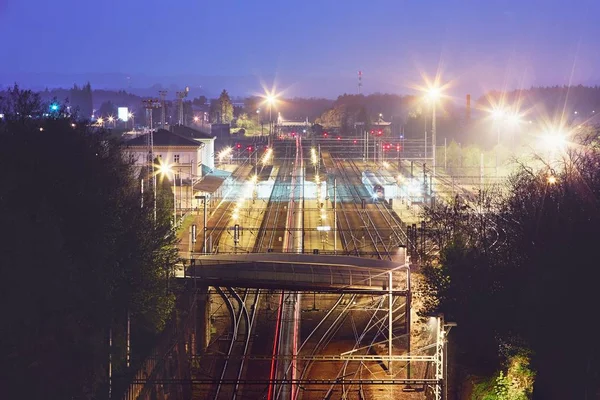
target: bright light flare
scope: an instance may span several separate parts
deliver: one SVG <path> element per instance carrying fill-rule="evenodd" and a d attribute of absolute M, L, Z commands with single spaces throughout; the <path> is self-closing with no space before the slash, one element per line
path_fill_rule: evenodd
<path fill-rule="evenodd" d="M 388 167 L 389 169 L 390 165 L 388 162 L 384 161 L 383 163 L 383 167 L 387 169 Z"/>
<path fill-rule="evenodd" d="M 452 86 L 452 82 L 443 82 L 442 80 L 441 73 L 438 71 L 433 79 L 421 72 L 421 75 L 424 83 L 415 85 L 410 85 L 410 87 L 420 92 L 424 99 L 434 104 L 438 102 L 443 98 L 447 96 L 446 93 L 451 86 Z"/>
<path fill-rule="evenodd" d="M 261 159 L 261 162 L 264 166 L 265 165 L 269 162 L 273 155 L 273 150 L 272 148 L 268 148 L 265 152 Z"/>
<path fill-rule="evenodd" d="M 506 120 L 507 120 L 508 123 L 514 126 L 518 125 L 522 122 L 522 118 L 520 114 L 518 113 L 513 113 L 508 116 Z"/>
<path fill-rule="evenodd" d="M 565 133 L 561 131 L 557 131 L 553 132 L 549 132 L 542 136 L 542 142 L 544 147 L 550 150 L 561 150 L 565 148 L 567 144 L 567 139 Z"/>
<path fill-rule="evenodd" d="M 171 165 L 167 164 L 159 163 L 157 173 L 162 175 L 164 176 L 168 176 L 169 174 L 173 174 L 174 172 Z"/>
<path fill-rule="evenodd" d="M 504 119 L 506 115 L 507 114 L 505 110 L 501 108 L 494 108 L 491 112 L 492 119 L 496 121 L 500 121 Z"/>
<path fill-rule="evenodd" d="M 219 152 L 218 156 L 219 162 L 222 162 L 224 158 L 230 155 L 232 155 L 231 154 L 233 150 L 231 147 L 227 147 Z"/>
<path fill-rule="evenodd" d="M 430 100 L 435 102 L 439 100 L 441 98 L 442 94 L 442 90 L 441 88 L 436 86 L 437 87 L 431 87 L 427 90 L 426 95 L 426 97 Z"/>
<path fill-rule="evenodd" d="M 553 185 L 557 183 L 557 178 L 553 175 L 549 175 L 547 178 L 547 183 L 551 185 Z"/>

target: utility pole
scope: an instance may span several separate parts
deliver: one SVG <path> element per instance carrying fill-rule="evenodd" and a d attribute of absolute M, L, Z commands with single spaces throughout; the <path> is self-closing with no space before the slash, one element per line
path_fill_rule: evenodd
<path fill-rule="evenodd" d="M 156 222 L 156 174 L 154 174 L 154 165 L 153 142 L 153 123 L 152 118 L 153 110 L 160 107 L 160 103 L 158 99 L 151 98 L 143 100 L 144 107 L 146 110 L 149 127 L 149 132 L 147 138 L 148 155 L 147 158 L 147 177 L 148 185 L 152 185 L 153 200 L 154 208 L 153 212 L 154 216 L 154 222 Z"/>
<path fill-rule="evenodd" d="M 167 91 L 165 90 L 161 90 L 160 89 L 159 94 L 161 101 L 162 110 L 161 111 L 161 128 L 165 130 L 166 110 L 166 105 L 165 98 L 166 100 Z"/>

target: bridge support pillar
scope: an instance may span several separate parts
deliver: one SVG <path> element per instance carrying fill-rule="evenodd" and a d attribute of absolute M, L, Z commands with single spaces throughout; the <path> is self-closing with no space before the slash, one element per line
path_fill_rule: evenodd
<path fill-rule="evenodd" d="M 205 351 L 209 343 L 210 337 L 210 304 L 209 287 L 203 285 L 198 287 L 196 295 L 196 310 L 195 333 L 195 347 L 194 351 L 196 355 L 201 354 Z"/>

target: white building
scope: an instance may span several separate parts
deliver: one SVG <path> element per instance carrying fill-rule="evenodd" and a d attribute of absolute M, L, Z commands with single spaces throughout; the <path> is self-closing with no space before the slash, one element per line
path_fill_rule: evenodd
<path fill-rule="evenodd" d="M 153 148 L 154 158 L 160 160 L 161 163 L 169 165 L 176 175 L 177 180 L 194 181 L 202 176 L 202 164 L 206 162 L 204 149 L 205 145 L 200 141 L 179 135 L 163 129 L 159 129 L 153 133 Z M 142 167 L 146 165 L 148 153 L 148 134 L 144 134 L 127 141 L 126 146 L 134 159 L 137 166 Z M 210 161 L 214 166 L 214 159 Z"/>
<path fill-rule="evenodd" d="M 215 153 L 215 142 L 216 136 L 211 135 L 204 133 L 199 130 L 182 125 L 176 125 L 171 127 L 172 131 L 177 134 L 187 138 L 192 139 L 203 144 L 202 153 L 202 162 L 211 172 L 215 167 L 214 163 Z"/>

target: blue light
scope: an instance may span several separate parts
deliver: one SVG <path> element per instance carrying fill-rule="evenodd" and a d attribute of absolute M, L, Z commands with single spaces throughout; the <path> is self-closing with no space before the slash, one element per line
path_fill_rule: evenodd
<path fill-rule="evenodd" d="M 55 103 L 54 103 L 50 105 L 50 110 L 53 111 L 58 111 L 59 107 L 59 105 Z"/>

